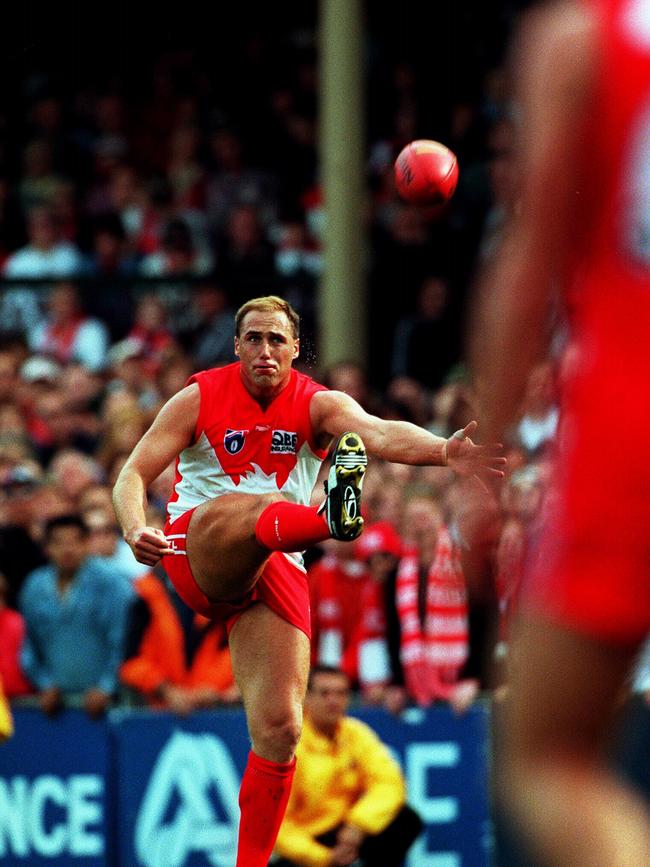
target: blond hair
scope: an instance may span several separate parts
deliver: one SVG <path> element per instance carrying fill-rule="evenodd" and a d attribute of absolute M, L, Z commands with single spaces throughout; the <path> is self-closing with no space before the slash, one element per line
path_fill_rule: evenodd
<path fill-rule="evenodd" d="M 298 314 L 288 302 L 278 296 L 270 295 L 251 299 L 246 302 L 240 307 L 235 316 L 236 336 L 240 336 L 241 325 L 245 316 L 252 311 L 257 311 L 265 313 L 270 312 L 281 312 L 285 314 L 289 321 L 294 339 L 298 339 L 300 318 Z"/>

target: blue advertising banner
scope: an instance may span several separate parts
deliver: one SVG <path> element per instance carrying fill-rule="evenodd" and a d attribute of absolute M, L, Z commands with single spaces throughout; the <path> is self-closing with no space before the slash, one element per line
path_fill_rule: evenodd
<path fill-rule="evenodd" d="M 235 860 L 239 783 L 249 747 L 244 718 L 240 711 L 204 714 L 182 721 L 167 714 L 125 717 L 115 724 L 118 777 L 121 864 L 148 867 L 190 867 L 209 864 L 215 867 L 232 867 Z M 400 720 L 378 710 L 360 709 L 353 713 L 373 727 L 399 758 L 406 776 L 410 803 L 422 816 L 426 829 L 409 854 L 408 867 L 485 867 L 489 862 L 489 829 L 486 777 L 487 713 L 480 706 L 458 719 L 446 708 L 409 712 Z"/>
<path fill-rule="evenodd" d="M 111 795 L 108 790 L 109 772 L 109 722 L 91 721 L 85 714 L 69 710 L 51 721 L 36 709 L 20 709 L 15 712 L 15 736 L 0 748 L 0 863 L 9 867 L 16 865 L 78 865 L 82 867 L 101 867 L 110 863 L 108 850 Z"/>
<path fill-rule="evenodd" d="M 250 746 L 242 710 L 204 712 L 184 719 L 165 713 L 129 710 L 112 712 L 108 721 L 92 722 L 81 711 L 68 711 L 51 721 L 34 709 L 20 709 L 15 712 L 16 735 L 0 749 L 0 864 L 19 867 L 55 864 L 59 867 L 229 867 L 235 864 L 239 784 Z M 399 720 L 378 709 L 357 709 L 352 712 L 373 727 L 399 758 L 407 781 L 409 801 L 422 817 L 426 829 L 410 851 L 406 867 L 488 867 L 490 842 L 487 793 L 488 717 L 486 707 L 476 706 L 460 719 L 443 706 L 426 711 L 410 710 Z"/>
<path fill-rule="evenodd" d="M 119 794 L 119 851 L 122 865 L 149 867 L 179 867 L 183 865 L 230 867 L 235 864 L 237 831 L 239 815 L 238 790 L 250 746 L 243 712 L 225 710 L 219 713 L 204 712 L 182 720 L 169 714 L 129 714 L 115 721 L 117 780 Z"/>
<path fill-rule="evenodd" d="M 410 709 L 399 719 L 380 710 L 363 709 L 353 714 L 369 724 L 386 744 L 391 746 L 403 769 L 407 783 L 408 801 L 421 817 L 425 825 L 425 831 L 409 851 L 406 867 L 487 867 L 490 861 L 492 839 L 488 799 L 488 714 L 485 706 L 475 706 L 465 715 L 457 717 L 445 706 L 426 710 Z"/>

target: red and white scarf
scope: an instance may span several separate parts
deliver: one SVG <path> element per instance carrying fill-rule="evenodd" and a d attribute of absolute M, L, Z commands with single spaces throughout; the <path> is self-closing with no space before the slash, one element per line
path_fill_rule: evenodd
<path fill-rule="evenodd" d="M 401 559 L 398 570 L 396 589 L 397 608 L 401 627 L 401 642 L 400 653 L 407 689 L 416 702 L 425 707 L 436 699 L 448 699 L 458 681 L 459 674 L 468 657 L 468 626 L 466 586 L 458 550 L 454 545 L 448 529 L 444 527 L 439 532 L 435 554 L 427 579 L 425 623 L 421 623 L 418 607 L 419 563 L 417 552 L 411 551 Z"/>

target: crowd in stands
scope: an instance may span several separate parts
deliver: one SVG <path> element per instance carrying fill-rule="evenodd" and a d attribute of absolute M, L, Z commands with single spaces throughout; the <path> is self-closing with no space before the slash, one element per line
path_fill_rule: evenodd
<path fill-rule="evenodd" d="M 22 120 L 0 154 L 0 618 L 0 676 L 11 698 L 35 693 L 49 714 L 71 695 L 95 715 L 115 700 L 137 701 L 182 712 L 238 699 L 223 630 L 190 613 L 177 599 L 162 571 L 138 565 L 119 533 L 111 505 L 111 487 L 124 461 L 164 401 L 180 389 L 192 371 L 233 361 L 234 310 L 248 298 L 275 292 L 293 303 L 304 321 L 302 369 L 384 417 L 406 419 L 447 437 L 476 416 L 471 380 L 461 364 L 464 306 L 476 264 L 489 253 L 514 195 L 509 107 L 497 52 L 475 20 L 464 37 L 482 44 L 480 87 L 450 76 L 444 106 L 422 100 L 422 70 L 371 38 L 368 150 L 368 316 L 370 343 L 366 366 L 345 360 L 323 371 L 313 350 L 318 333 L 317 286 L 323 267 L 321 244 L 324 213 L 317 161 L 317 70 L 314 45 L 301 30 L 277 42 L 252 33 L 217 60 L 179 50 L 159 51 L 136 87 L 124 72 L 91 76 L 79 85 L 32 72 L 13 107 Z M 531 553 L 544 504 L 553 503 L 549 461 L 557 425 L 557 363 L 552 360 L 537 367 L 507 446 L 510 467 L 504 485 L 487 495 L 444 469 L 371 464 L 365 485 L 365 531 L 357 545 L 328 542 L 306 553 L 313 604 L 313 661 L 343 668 L 363 699 L 397 712 L 409 702 L 449 701 L 460 711 L 504 678 L 486 663 L 503 658 L 524 562 Z M 404 143 L 419 136 L 443 139 L 459 154 L 462 181 L 450 209 L 444 214 L 399 202 L 392 184 L 392 161 Z M 149 490 L 149 524 L 161 527 L 174 473 L 170 466 Z M 492 515 L 481 551 L 466 548 L 477 509 Z M 239 88 L 238 99 L 227 99 L 219 85 L 225 66 Z"/>
<path fill-rule="evenodd" d="M 172 590 L 161 567 L 152 571 L 137 562 L 120 535 L 111 504 L 111 485 L 128 454 L 163 401 L 182 386 L 194 363 L 162 326 L 148 346 L 136 335 L 115 343 L 97 367 L 47 352 L 31 353 L 26 342 L 14 338 L 0 350 L 0 554 L 0 675 L 11 698 L 36 692 L 45 711 L 54 712 L 68 693 L 82 699 L 92 713 L 117 697 L 183 712 L 237 699 L 224 630 L 190 613 Z M 474 480 L 460 480 L 445 468 L 370 463 L 364 490 L 365 532 L 355 544 L 328 541 L 306 552 L 312 599 L 314 662 L 343 668 L 365 701 L 381 703 L 395 713 L 411 702 L 425 706 L 437 700 L 450 701 L 460 711 L 482 690 L 496 685 L 485 664 L 506 646 L 508 619 L 516 599 L 524 560 L 534 539 L 542 501 L 549 498 L 549 453 L 557 419 L 553 367 L 547 363 L 536 369 L 509 447 L 509 475 L 501 489 L 487 497 Z M 324 372 L 323 381 L 352 395 L 366 407 L 384 415 L 413 418 L 436 433 L 448 436 L 475 416 L 471 386 L 454 377 L 433 393 L 407 376 L 394 379 L 384 397 L 372 393 L 361 366 L 345 361 Z M 481 555 L 479 592 L 472 586 L 475 550 L 465 547 L 477 509 L 495 516 Z M 161 528 L 174 474 L 171 465 L 151 487 L 148 522 Z M 148 295 L 139 303 L 137 321 L 159 325 L 160 302 Z M 54 286 L 49 298 L 74 298 L 74 287 L 67 283 Z M 102 350 L 100 341 L 89 343 L 92 352 Z"/>

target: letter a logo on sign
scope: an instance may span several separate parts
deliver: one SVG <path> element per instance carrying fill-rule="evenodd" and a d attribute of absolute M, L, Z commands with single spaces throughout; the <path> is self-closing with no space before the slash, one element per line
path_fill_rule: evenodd
<path fill-rule="evenodd" d="M 235 860 L 238 819 L 238 793 L 240 780 L 227 748 L 215 735 L 175 732 L 161 751 L 155 764 L 136 818 L 134 844 L 139 864 L 149 867 L 182 867 L 193 853 L 200 853 L 212 867 L 231 867 Z M 218 817 L 225 814 L 225 821 Z M 217 809 L 217 797 L 221 808 Z"/>

